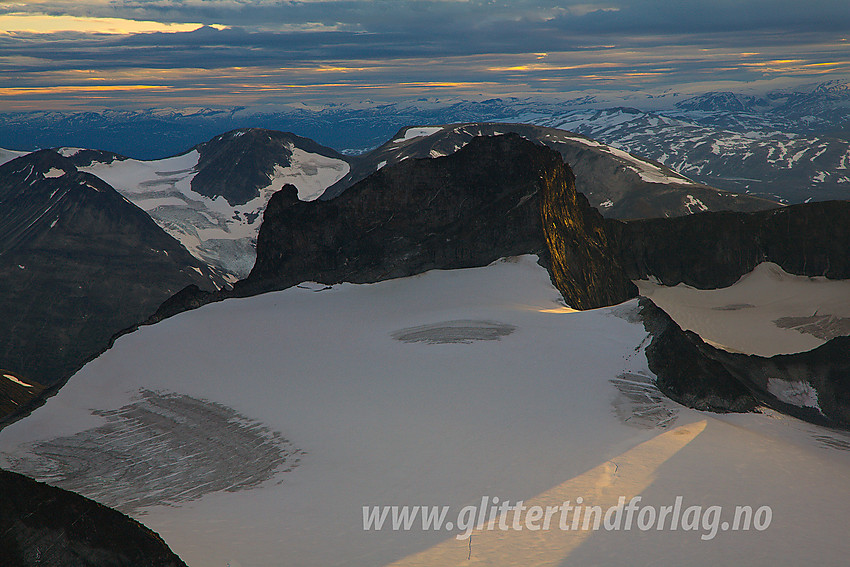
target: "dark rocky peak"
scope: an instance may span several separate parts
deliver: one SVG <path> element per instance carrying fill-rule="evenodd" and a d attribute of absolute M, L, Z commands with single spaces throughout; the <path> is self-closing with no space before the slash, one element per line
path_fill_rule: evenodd
<path fill-rule="evenodd" d="M 122 209 L 130 204 L 113 189 L 97 177 L 77 170 L 71 161 L 51 150 L 42 150 L 18 158 L 0 166 L 0 254 L 20 244 L 34 240 L 45 232 L 54 228 L 61 222 L 60 230 L 67 227 L 72 215 L 84 208 Z"/>
<path fill-rule="evenodd" d="M 336 151 L 294 134 L 258 128 L 248 128 L 230 131 L 195 147 L 200 155 L 196 173 L 191 182 L 192 190 L 211 198 L 222 196 L 232 205 L 243 205 L 261 194 L 259 190 L 270 184 L 276 166 L 287 167 L 292 165 L 293 149 L 346 161 L 348 159 Z"/>
<path fill-rule="evenodd" d="M 611 256 L 602 218 L 575 189 L 573 174 L 557 153 L 514 134 L 475 138 L 454 154 L 436 159 L 411 159 L 380 169 L 333 200 L 298 202 L 293 186 L 274 195 L 266 210 L 257 245 L 258 260 L 248 279 L 239 286 L 242 293 L 285 288 L 306 279 L 327 283 L 376 281 L 420 273 L 427 270 L 484 266 L 502 257 L 533 253 L 552 260 L 553 280 L 570 305 L 584 309 L 623 301 L 637 293 Z"/>
<path fill-rule="evenodd" d="M 51 150 L 42 150 L 16 159 L 0 167 L 0 254 L 19 245 L 33 246 L 46 233 L 70 235 L 133 235 L 134 240 L 146 239 L 150 246 L 162 250 L 178 249 L 180 245 L 160 229 L 146 213 L 131 203 L 107 183 L 97 176 L 77 170 L 72 161 Z"/>
<path fill-rule="evenodd" d="M 48 149 L 21 157 L 0 167 L 0 279 L 3 283 L 0 307 L 0 370 L 22 383 L 34 386 L 57 387 L 82 365 L 109 346 L 112 335 L 145 319 L 166 299 L 190 283 L 209 290 L 227 285 L 223 278 L 193 256 L 144 212 L 99 178 L 76 169 L 70 160 Z M 41 392 L 11 380 L 0 391 L 0 423 L 10 411 L 19 415 L 39 400 L 22 398 L 21 393 L 47 395 L 55 390 L 50 388 Z"/>

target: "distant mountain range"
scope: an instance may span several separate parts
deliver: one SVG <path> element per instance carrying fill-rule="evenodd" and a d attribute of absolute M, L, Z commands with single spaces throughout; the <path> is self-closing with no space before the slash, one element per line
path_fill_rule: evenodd
<path fill-rule="evenodd" d="M 787 203 L 796 203 L 814 200 L 843 199 L 850 195 L 850 143 L 847 139 L 825 134 L 808 134 L 777 130 L 763 121 L 763 116 L 722 111 L 712 112 L 677 113 L 677 117 L 624 108 L 595 111 L 570 111 L 560 115 L 536 119 L 539 124 L 575 131 L 657 161 L 695 180 L 736 193 L 757 195 Z M 725 122 L 723 127 L 715 126 L 711 122 Z"/>
<path fill-rule="evenodd" d="M 591 97 L 563 102 L 512 98 L 477 101 L 453 100 L 423 100 L 403 103 L 343 105 L 278 109 L 236 108 L 155 109 L 135 111 L 8 113 L 0 124 L 0 147 L 22 150 L 67 146 L 101 148 L 139 159 L 159 159 L 184 153 L 223 132 L 256 127 L 297 133 L 350 156 L 378 147 L 403 126 L 489 122 L 525 123 L 565 129 L 658 162 L 699 183 L 743 194 L 750 194 L 788 203 L 845 198 L 850 187 L 850 85 L 845 81 L 832 81 L 756 95 L 727 92 L 711 92 L 689 97 L 673 93 L 648 101 L 644 109 L 613 107 Z"/>

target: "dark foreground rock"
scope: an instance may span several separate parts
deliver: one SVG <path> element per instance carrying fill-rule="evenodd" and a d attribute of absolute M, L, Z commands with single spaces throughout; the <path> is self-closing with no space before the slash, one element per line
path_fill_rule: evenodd
<path fill-rule="evenodd" d="M 158 535 L 141 524 L 118 512 L 76 494 L 46 485 L 15 473 L 0 470 L 0 565 L 11 567 L 185 567 L 185 563 L 178 558 Z"/>

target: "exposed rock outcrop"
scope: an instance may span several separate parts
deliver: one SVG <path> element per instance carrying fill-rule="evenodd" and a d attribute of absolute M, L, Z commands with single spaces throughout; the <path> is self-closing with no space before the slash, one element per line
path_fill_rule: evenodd
<path fill-rule="evenodd" d="M 656 375 L 658 388 L 670 398 L 682 404 L 696 409 L 720 412 L 744 412 L 753 410 L 758 402 L 751 392 L 717 360 L 710 355 L 715 351 L 693 332 L 685 331 L 662 310 L 646 297 L 640 299 L 641 318 L 652 339 L 645 351 L 650 370 Z"/>
<path fill-rule="evenodd" d="M 196 175 L 192 178 L 191 187 L 196 192 L 211 198 L 224 197 L 230 205 L 243 205 L 260 195 L 260 189 L 268 186 L 276 166 L 288 167 L 291 163 L 294 147 L 313 153 L 347 162 L 346 157 L 311 140 L 293 134 L 258 128 L 246 128 L 225 133 L 195 147 L 200 155 Z"/>
<path fill-rule="evenodd" d="M 638 220 L 626 222 L 609 221 L 610 236 L 620 262 L 630 279 L 656 278 L 666 285 L 687 284 L 704 290 L 730 286 L 762 262 L 774 262 L 790 274 L 846 279 L 850 276 L 850 201 L 831 201 L 797 205 L 766 211 L 746 213 L 721 212 L 697 214 L 679 218 Z"/>
<path fill-rule="evenodd" d="M 749 411 L 762 404 L 804 420 L 829 426 L 850 429 L 850 336 L 837 337 L 811 351 L 765 357 L 728 352 L 705 343 L 696 333 L 683 330 L 663 311 L 646 298 L 641 298 L 641 315 L 645 326 L 653 337 L 646 353 L 650 368 L 656 374 L 658 387 L 672 399 L 695 409 L 724 412 Z"/>
<path fill-rule="evenodd" d="M 551 251 L 553 281 L 571 305 L 586 309 L 619 302 L 636 295 L 636 288 L 625 278 L 611 252 L 602 218 L 575 189 L 573 173 L 556 152 L 513 135 L 475 139 L 457 153 L 442 158 L 406 161 L 378 171 L 330 201 L 300 202 L 292 185 L 275 194 L 267 207 L 258 241 L 258 260 L 248 279 L 236 286 L 238 292 L 257 292 L 288 287 L 306 279 L 327 283 L 376 281 L 420 273 L 427 270 L 481 266 L 506 256 L 537 254 L 547 262 Z"/>

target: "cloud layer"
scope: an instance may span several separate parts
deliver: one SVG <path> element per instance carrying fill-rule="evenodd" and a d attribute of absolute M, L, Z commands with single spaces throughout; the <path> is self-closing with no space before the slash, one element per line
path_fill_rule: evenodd
<path fill-rule="evenodd" d="M 69 108 L 223 105 L 307 102 L 321 104 L 369 99 L 382 100 L 428 96 L 571 95 L 617 93 L 661 93 L 668 89 L 691 91 L 731 87 L 749 88 L 798 80 L 812 81 L 850 75 L 850 8 L 845 0 L 822 0 L 806 4 L 784 0 L 718 1 L 709 2 L 637 0 L 604 3 L 485 0 L 256 0 L 36 0 L 0 3 L 0 76 L 0 111 Z M 41 27 L 21 25 L 36 14 Z M 96 18 L 108 18 L 99 30 Z"/>

